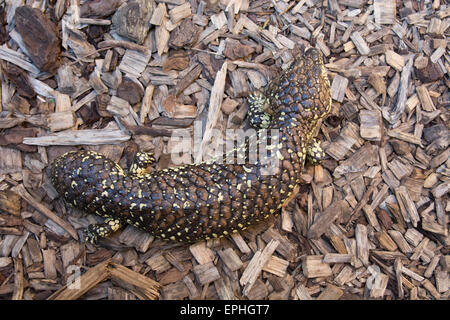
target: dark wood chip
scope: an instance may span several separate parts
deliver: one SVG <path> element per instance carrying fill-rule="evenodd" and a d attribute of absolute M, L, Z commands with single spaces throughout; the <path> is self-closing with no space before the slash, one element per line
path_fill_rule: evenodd
<path fill-rule="evenodd" d="M 142 98 L 144 94 L 142 87 L 138 84 L 132 80 L 128 79 L 124 79 L 120 84 L 118 88 L 117 89 L 117 96 L 127 101 L 132 105 L 134 105 L 141 101 Z"/>
<path fill-rule="evenodd" d="M 16 9 L 15 14 L 15 25 L 17 30 L 20 34 L 30 55 L 31 59 L 36 66 L 43 71 L 53 74 L 55 73 L 60 64 L 59 58 L 60 52 L 60 41 L 57 32 L 57 28 L 53 22 L 49 18 L 49 17 L 36 8 L 32 8 L 28 6 L 21 6 Z"/>

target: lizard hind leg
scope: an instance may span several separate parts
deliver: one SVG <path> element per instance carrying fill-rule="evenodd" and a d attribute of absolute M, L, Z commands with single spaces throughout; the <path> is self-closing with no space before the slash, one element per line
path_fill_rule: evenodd
<path fill-rule="evenodd" d="M 120 219 L 112 218 L 106 218 L 103 223 L 97 224 L 92 224 L 87 227 L 84 231 L 84 235 L 85 241 L 90 243 L 95 244 L 99 239 L 107 237 L 113 233 L 121 228 L 124 224 Z"/>
<path fill-rule="evenodd" d="M 144 175 L 149 172 L 151 168 L 150 167 L 155 161 L 155 159 L 152 153 L 142 152 L 137 152 L 133 161 L 128 171 L 129 175 L 136 176 L 134 177 L 139 177 Z"/>
<path fill-rule="evenodd" d="M 307 158 L 311 164 L 316 165 L 320 164 L 325 158 L 325 153 L 323 149 L 321 148 L 319 139 L 313 138 L 307 147 Z"/>
<path fill-rule="evenodd" d="M 268 102 L 267 98 L 263 94 L 259 92 L 255 92 L 249 96 L 248 101 L 249 107 L 248 114 L 248 118 L 250 123 L 253 128 L 257 129 L 264 129 L 269 127 L 271 121 L 271 115 L 264 110 Z"/>

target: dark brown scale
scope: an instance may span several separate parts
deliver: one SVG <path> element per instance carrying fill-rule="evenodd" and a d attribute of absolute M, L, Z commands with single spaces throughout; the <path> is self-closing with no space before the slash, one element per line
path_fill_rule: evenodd
<path fill-rule="evenodd" d="M 192 242 L 230 234 L 266 218 L 270 215 L 276 213 L 292 194 L 294 188 L 298 185 L 306 154 L 305 148 L 312 139 L 318 120 L 328 114 L 331 102 L 328 81 L 321 56 L 316 49 L 310 49 L 302 56 L 297 58 L 291 67 L 270 83 L 265 94 L 269 102 L 272 121 L 268 129 L 279 129 L 279 144 L 269 152 L 276 157 L 279 170 L 275 175 L 262 174 L 270 165 L 259 162 L 242 164 L 232 163 L 206 163 L 156 171 L 140 176 L 125 173 L 112 161 L 93 152 L 81 151 L 68 153 L 55 160 L 51 166 L 51 179 L 56 189 L 66 201 L 83 210 L 119 220 L 122 224 L 129 223 L 162 239 Z"/>

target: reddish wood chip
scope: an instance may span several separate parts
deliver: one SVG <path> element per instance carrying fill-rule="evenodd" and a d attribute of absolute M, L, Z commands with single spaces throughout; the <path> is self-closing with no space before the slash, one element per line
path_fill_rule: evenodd
<path fill-rule="evenodd" d="M 41 70 L 54 74 L 59 66 L 59 56 L 60 52 L 59 39 L 57 35 L 57 29 L 53 22 L 51 22 L 49 18 L 38 9 L 27 6 L 23 6 L 16 9 L 15 14 L 15 22 L 16 28 L 22 37 L 31 59 L 36 66 Z"/>

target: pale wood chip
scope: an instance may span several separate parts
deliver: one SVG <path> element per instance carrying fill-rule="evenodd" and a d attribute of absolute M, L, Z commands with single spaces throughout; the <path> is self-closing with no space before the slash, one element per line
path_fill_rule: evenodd
<path fill-rule="evenodd" d="M 331 87 L 331 94 L 333 99 L 339 102 L 343 102 L 343 101 L 348 84 L 348 79 L 339 75 L 335 75 Z"/>
<path fill-rule="evenodd" d="M 189 250 L 194 257 L 200 265 L 208 263 L 213 261 L 215 257 L 214 252 L 206 246 L 206 242 L 202 241 L 189 246 Z"/>
<path fill-rule="evenodd" d="M 304 257 L 302 267 L 304 275 L 308 278 L 327 277 L 332 275 L 332 271 L 328 263 L 324 263 L 323 260 L 323 256 L 319 255 L 315 256 L 308 256 Z"/>
<path fill-rule="evenodd" d="M 224 62 L 220 70 L 217 72 L 214 84 L 211 92 L 207 122 L 201 144 L 195 157 L 195 162 L 198 163 L 204 160 L 207 144 L 209 144 L 213 133 L 213 129 L 217 124 L 218 119 L 224 93 L 225 83 L 227 71 L 227 62 Z"/>
<path fill-rule="evenodd" d="M 236 253 L 232 248 L 227 248 L 227 249 L 219 251 L 218 250 L 218 254 L 223 261 L 224 263 L 230 271 L 235 271 L 239 269 L 243 266 L 243 263 L 239 257 Z"/>
<path fill-rule="evenodd" d="M 216 281 L 216 280 L 220 279 L 220 275 L 217 269 L 212 262 L 210 262 L 203 264 L 194 266 L 193 271 L 196 276 L 199 283 L 203 285 Z"/>
<path fill-rule="evenodd" d="M 369 261 L 369 244 L 367 227 L 361 224 L 357 224 L 355 230 L 356 241 L 357 249 L 357 254 L 358 258 L 362 261 L 364 265 L 368 265 Z"/>
<path fill-rule="evenodd" d="M 313 300 L 313 299 L 309 293 L 307 289 L 304 285 L 300 284 L 299 284 L 295 290 L 295 292 L 299 300 Z"/>
<path fill-rule="evenodd" d="M 55 134 L 33 138 L 24 138 L 23 143 L 25 144 L 42 146 L 59 145 L 89 145 L 110 144 L 127 141 L 132 137 L 122 130 L 100 129 L 85 129 L 87 130 L 68 131 L 60 132 Z"/>
<path fill-rule="evenodd" d="M 286 274 L 289 263 L 288 261 L 273 255 L 272 256 L 264 266 L 262 270 L 276 275 L 279 277 L 283 278 Z"/>
<path fill-rule="evenodd" d="M 386 0 L 374 0 L 373 7 L 374 5 L 374 12 L 375 22 L 378 24 L 394 24 L 396 20 L 396 6 L 394 1 Z"/>
<path fill-rule="evenodd" d="M 317 300 L 339 300 L 339 299 L 344 293 L 344 291 L 336 286 L 332 285 L 333 284 L 328 284 L 326 288 L 321 293 L 317 298 Z"/>
<path fill-rule="evenodd" d="M 279 244 L 279 240 L 271 240 L 262 251 L 258 250 L 250 261 L 243 273 L 239 281 L 242 286 L 244 286 L 243 293 L 245 295 L 247 294 L 255 282 L 258 277 L 264 266 L 270 258 L 275 250 Z"/>
<path fill-rule="evenodd" d="M 354 44 L 361 55 L 367 55 L 370 53 L 370 49 L 369 47 L 359 32 L 356 31 L 352 33 L 350 37 Z"/>

